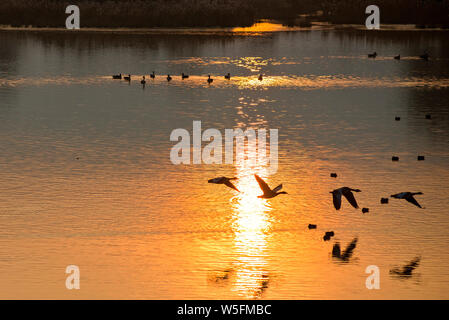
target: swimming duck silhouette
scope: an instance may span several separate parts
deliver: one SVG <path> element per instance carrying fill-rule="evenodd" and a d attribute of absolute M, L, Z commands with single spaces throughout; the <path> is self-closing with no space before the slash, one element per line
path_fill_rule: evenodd
<path fill-rule="evenodd" d="M 357 189 L 352 189 L 348 187 L 341 187 L 343 188 L 336 189 L 330 192 L 333 196 L 333 203 L 336 210 L 339 210 L 341 207 L 341 196 L 343 195 L 347 200 L 354 208 L 358 208 L 358 205 L 354 196 L 352 192 L 361 192 L 361 190 Z"/>
<path fill-rule="evenodd" d="M 142 85 L 145 85 L 146 83 L 145 76 L 143 76 L 141 82 Z"/>
<path fill-rule="evenodd" d="M 393 57 L 395 58 L 393 59 L 400 60 L 401 56 L 400 58 L 400 55 L 398 55 Z"/>
<path fill-rule="evenodd" d="M 124 80 L 129 81 L 131 81 L 131 76 L 129 73 L 129 75 L 124 77 Z"/>
<path fill-rule="evenodd" d="M 376 58 L 377 56 L 377 52 L 375 52 L 371 54 L 368 54 L 368 58 Z"/>
<path fill-rule="evenodd" d="M 390 196 L 393 198 L 400 199 L 404 199 L 409 202 L 420 208 L 422 208 L 422 207 L 417 201 L 414 197 L 414 195 L 421 195 L 424 193 L 420 192 L 414 192 L 416 193 L 408 192 L 404 192 L 393 195 Z"/>
<path fill-rule="evenodd" d="M 122 79 L 122 74 L 121 73 L 118 75 L 113 75 L 112 78 L 115 79 Z"/>
<path fill-rule="evenodd" d="M 210 75 L 208 75 L 208 79 L 207 80 L 208 84 L 210 84 L 214 81 L 213 80 Z"/>
<path fill-rule="evenodd" d="M 280 194 L 288 194 L 285 191 L 279 192 L 282 188 L 282 184 L 278 185 L 276 188 L 272 189 L 270 188 L 264 180 L 257 175 L 256 174 L 254 175 L 260 187 L 263 192 L 263 195 L 258 196 L 258 198 L 264 198 L 266 199 L 275 197 Z"/>
<path fill-rule="evenodd" d="M 189 78 L 189 75 L 187 75 L 183 73 L 182 72 L 181 78 L 182 76 L 182 80 Z"/>
<path fill-rule="evenodd" d="M 150 73 L 150 78 L 153 79 L 155 79 L 155 72 L 153 71 L 151 75 Z"/>
<path fill-rule="evenodd" d="M 223 184 L 239 192 L 240 192 L 230 180 L 235 180 L 238 178 L 229 178 L 222 176 L 224 177 L 213 178 L 215 179 L 210 179 L 209 178 L 208 183 L 220 184 Z"/>
<path fill-rule="evenodd" d="M 420 58 L 424 60 L 428 61 L 428 60 L 430 56 L 428 53 L 423 53 L 425 54 L 420 55 Z"/>
<path fill-rule="evenodd" d="M 169 83 L 172 79 L 173 78 L 169 75 L 167 75 L 167 80 Z"/>
<path fill-rule="evenodd" d="M 230 73 L 228 73 L 223 77 L 227 80 L 230 80 L 231 76 Z"/>
<path fill-rule="evenodd" d="M 262 81 L 263 80 L 263 76 L 261 73 L 258 78 L 259 81 Z"/>

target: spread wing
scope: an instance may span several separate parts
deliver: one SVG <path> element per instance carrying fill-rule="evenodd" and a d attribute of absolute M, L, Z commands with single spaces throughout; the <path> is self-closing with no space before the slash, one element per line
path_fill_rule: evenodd
<path fill-rule="evenodd" d="M 333 198 L 333 203 L 336 210 L 339 210 L 341 207 L 341 192 L 332 192 Z"/>
<path fill-rule="evenodd" d="M 343 260 L 347 260 L 352 256 L 353 252 L 356 247 L 356 246 L 358 239 L 356 238 L 355 237 L 349 245 L 348 245 L 343 253 L 342 258 Z"/>
<path fill-rule="evenodd" d="M 222 183 L 222 181 L 224 177 L 216 177 L 218 178 L 209 179 L 208 182 L 210 183 L 214 183 L 218 184 Z"/>
<path fill-rule="evenodd" d="M 413 196 L 414 195 L 410 195 L 405 198 L 408 202 L 409 202 L 420 208 L 422 208 L 421 206 Z"/>
<path fill-rule="evenodd" d="M 271 193 L 271 190 L 265 181 L 257 175 L 255 173 L 255 177 L 258 183 L 264 194 L 268 194 Z"/>
<path fill-rule="evenodd" d="M 273 189 L 273 192 L 277 192 L 281 190 L 283 186 L 282 185 L 281 183 L 280 185 Z"/>
<path fill-rule="evenodd" d="M 234 185 L 233 183 L 228 180 L 227 179 L 224 183 L 225 185 L 239 192 L 240 192 Z"/>
<path fill-rule="evenodd" d="M 408 274 L 412 272 L 416 267 L 418 267 L 420 261 L 420 257 L 417 257 L 413 260 L 407 265 L 403 267 L 403 271 L 401 272 Z"/>
<path fill-rule="evenodd" d="M 348 201 L 354 208 L 358 208 L 358 205 L 354 196 L 351 190 L 345 190 L 342 192 L 344 196 Z"/>

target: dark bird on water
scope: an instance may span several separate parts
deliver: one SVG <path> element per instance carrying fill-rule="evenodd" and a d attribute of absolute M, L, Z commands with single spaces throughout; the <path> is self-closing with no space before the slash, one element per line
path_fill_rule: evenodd
<path fill-rule="evenodd" d="M 422 208 L 421 206 L 414 197 L 414 195 L 421 195 L 424 193 L 420 192 L 414 192 L 416 193 L 408 192 L 403 192 L 393 195 L 390 196 L 393 198 L 400 199 L 404 199 L 409 202 L 420 208 Z"/>
<path fill-rule="evenodd" d="M 308 229 L 316 229 L 317 227 L 317 225 L 315 224 L 309 224 L 308 227 Z"/>
<path fill-rule="evenodd" d="M 394 268 L 390 270 L 390 274 L 392 274 L 402 276 L 411 276 L 413 271 L 418 267 L 421 259 L 419 256 L 415 258 L 406 265 L 401 268 Z"/>
<path fill-rule="evenodd" d="M 331 172 L 330 177 L 337 178 L 337 173 L 332 173 Z"/>
<path fill-rule="evenodd" d="M 355 208 L 358 208 L 358 205 L 354 196 L 352 192 L 361 192 L 361 190 L 357 189 L 352 189 L 348 187 L 341 187 L 343 188 L 336 189 L 330 192 L 333 196 L 333 203 L 336 210 L 339 210 L 341 207 L 341 199 L 342 195 L 346 198 L 349 203 Z"/>
<path fill-rule="evenodd" d="M 431 114 L 427 114 L 426 113 L 425 118 L 429 120 L 430 118 L 431 120 Z"/>
<path fill-rule="evenodd" d="M 228 73 L 223 77 L 227 80 L 230 80 L 231 76 L 230 73 Z"/>
<path fill-rule="evenodd" d="M 402 119 L 400 117 L 396 116 L 395 119 L 396 121 L 400 121 Z"/>
<path fill-rule="evenodd" d="M 362 213 L 368 213 L 369 212 L 369 208 L 362 208 Z"/>
<path fill-rule="evenodd" d="M 394 59 L 399 60 L 400 60 L 401 56 L 400 58 L 400 55 L 398 55 L 394 57 Z"/>
<path fill-rule="evenodd" d="M 217 177 L 219 178 L 210 179 L 209 178 L 208 183 L 221 184 L 223 184 L 239 192 L 240 192 L 231 181 L 231 180 L 235 180 L 238 178 Z"/>
<path fill-rule="evenodd" d="M 263 192 L 263 195 L 258 196 L 258 198 L 264 198 L 266 199 L 275 197 L 280 194 L 287 194 L 287 192 L 281 191 L 283 192 L 279 192 L 282 188 L 282 184 L 279 185 L 273 189 L 270 188 L 264 180 L 257 175 L 256 174 L 254 175 L 260 187 Z"/>
<path fill-rule="evenodd" d="M 122 74 L 121 73 L 118 75 L 113 75 L 112 78 L 115 79 L 122 79 Z"/>
<path fill-rule="evenodd" d="M 129 81 L 131 81 L 131 75 L 127 75 L 129 76 L 125 76 L 124 79 L 124 80 Z"/>
<path fill-rule="evenodd" d="M 181 74 L 182 80 L 189 78 L 189 75 L 187 75 L 183 73 Z"/>
<path fill-rule="evenodd" d="M 262 81 L 263 80 L 263 76 L 261 73 L 258 78 L 259 81 Z"/>
<path fill-rule="evenodd" d="M 371 54 L 368 54 L 368 58 L 376 58 L 377 56 L 377 52 L 375 52 Z"/>
<path fill-rule="evenodd" d="M 208 79 L 207 80 L 208 84 L 210 84 L 214 81 L 213 80 L 210 75 L 208 75 Z"/>
<path fill-rule="evenodd" d="M 424 60 L 427 61 L 429 60 L 430 55 L 427 53 L 425 53 L 419 56 L 419 57 Z"/>
<path fill-rule="evenodd" d="M 418 155 L 417 160 L 420 161 L 424 161 L 425 160 L 425 156 L 422 156 Z"/>
<path fill-rule="evenodd" d="M 343 261 L 349 261 L 349 260 L 352 256 L 358 240 L 358 238 L 354 238 L 351 242 L 342 253 L 341 250 L 339 242 L 335 243 L 333 247 L 332 254 L 333 257 L 339 259 Z"/>
<path fill-rule="evenodd" d="M 153 79 L 155 79 L 155 72 L 153 71 L 151 75 L 150 73 L 150 78 Z"/>
<path fill-rule="evenodd" d="M 145 85 L 146 83 L 145 76 L 143 76 L 141 82 L 142 85 Z"/>
<path fill-rule="evenodd" d="M 399 161 L 399 157 L 397 156 L 392 156 L 392 161 Z"/>
<path fill-rule="evenodd" d="M 388 198 L 381 198 L 381 204 L 388 204 L 389 200 Z"/>
<path fill-rule="evenodd" d="M 173 78 L 169 75 L 167 75 L 167 80 L 169 83 L 172 79 Z"/>
<path fill-rule="evenodd" d="M 333 231 L 329 231 L 324 233 L 326 234 L 323 236 L 323 240 L 325 241 L 329 241 L 331 238 L 332 237 L 335 235 Z"/>

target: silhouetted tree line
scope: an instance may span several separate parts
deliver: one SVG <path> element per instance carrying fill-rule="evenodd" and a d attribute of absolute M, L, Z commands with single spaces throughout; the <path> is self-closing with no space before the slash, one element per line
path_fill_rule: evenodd
<path fill-rule="evenodd" d="M 364 24 L 366 6 L 373 4 L 379 5 L 381 12 L 381 23 L 410 23 L 420 25 L 449 25 L 449 0 L 308 0 L 70 0 L 0 0 L 0 25 L 48 27 L 64 27 L 66 18 L 65 9 L 68 4 L 77 4 L 81 11 L 81 27 L 129 27 L 133 28 L 144 27 L 213 27 L 248 26 L 260 19 L 279 19 L 288 23 L 292 22 L 300 14 L 307 14 L 322 11 L 321 19 L 336 23 L 357 23 Z"/>

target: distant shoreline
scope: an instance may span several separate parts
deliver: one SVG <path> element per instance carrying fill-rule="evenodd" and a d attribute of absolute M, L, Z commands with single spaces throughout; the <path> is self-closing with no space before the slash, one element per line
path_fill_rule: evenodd
<path fill-rule="evenodd" d="M 88 27 L 75 30 L 69 30 L 65 28 L 45 27 L 16 27 L 0 25 L 0 31 L 5 32 L 11 31 L 20 32 L 31 32 L 84 33 L 106 33 L 129 34 L 163 34 L 186 35 L 196 35 L 231 34 L 237 35 L 254 34 L 262 34 L 282 32 L 305 31 L 343 30 L 354 30 L 375 32 L 390 31 L 449 31 L 449 29 L 443 28 L 420 28 L 410 24 L 383 24 L 379 30 L 367 30 L 365 25 L 353 24 L 312 23 L 311 27 L 288 27 L 281 24 L 269 21 L 261 21 L 250 27 L 199 27 L 185 28 L 181 27 L 175 28 L 161 28 L 157 27 L 151 28 L 94 28 Z M 266 27 L 260 30 L 257 27 L 262 24 L 267 25 Z"/>

